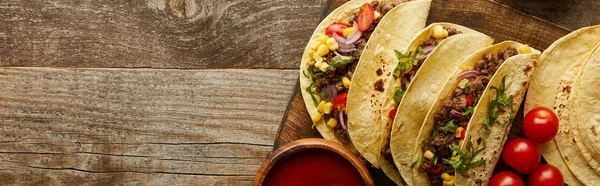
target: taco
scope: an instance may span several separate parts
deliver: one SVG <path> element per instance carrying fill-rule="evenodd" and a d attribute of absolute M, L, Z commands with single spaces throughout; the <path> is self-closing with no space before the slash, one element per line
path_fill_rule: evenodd
<path fill-rule="evenodd" d="M 439 93 L 432 107 L 428 112 L 414 145 L 411 167 L 413 172 L 414 185 L 470 185 L 486 185 L 499 158 L 515 113 L 523 98 L 536 65 L 539 51 L 522 44 L 510 41 L 507 41 L 488 47 L 471 55 L 459 65 L 458 69 L 453 73 Z"/>
<path fill-rule="evenodd" d="M 335 10 L 320 23 L 311 38 L 309 43 L 304 52 L 300 68 L 300 86 L 305 104 L 316 128 L 324 138 L 345 145 L 351 152 L 355 150 L 347 134 L 346 117 L 346 100 L 355 69 L 359 63 L 366 47 L 371 43 L 379 43 L 387 41 L 393 42 L 401 46 L 406 46 L 412 36 L 416 35 L 425 25 L 429 10 L 431 0 L 405 1 L 407 0 L 391 1 L 354 0 L 344 4 Z"/>
<path fill-rule="evenodd" d="M 558 144 L 561 139 L 567 139 L 573 136 L 568 136 L 571 126 L 562 123 L 570 123 L 570 119 L 568 107 L 571 93 L 566 93 L 556 92 L 562 87 L 568 87 L 571 89 L 576 76 L 593 53 L 595 45 L 600 42 L 600 26 L 593 26 L 579 29 L 556 41 L 547 49 L 542 54 L 539 59 L 541 66 L 536 72 L 532 79 L 532 83 L 529 89 L 525 103 L 525 114 L 536 107 L 541 106 L 552 108 L 559 118 L 559 132 L 554 140 L 543 144 L 537 144 L 538 148 L 548 163 L 553 165 L 560 169 L 563 175 L 565 182 L 570 185 L 590 185 L 599 181 L 585 172 L 590 172 L 589 168 L 567 166 L 567 160 L 576 161 L 581 159 L 569 157 L 576 156 L 579 152 L 570 148 L 563 148 L 559 150 Z M 568 144 L 572 147 L 577 147 L 571 143 L 562 140 L 562 145 Z M 578 175 L 573 173 L 578 171 Z M 563 104 L 562 108 L 559 107 Z"/>
<path fill-rule="evenodd" d="M 434 23 L 417 34 L 407 47 L 400 51 L 394 50 L 403 46 L 398 46 L 393 42 L 380 42 L 369 45 L 363 54 L 361 63 L 359 63 L 355 72 L 355 77 L 351 84 L 347 103 L 348 123 L 348 133 L 358 152 L 376 168 L 382 168 L 387 175 L 398 184 L 402 184 L 398 171 L 394 167 L 393 161 L 389 152 L 389 132 L 391 128 L 392 119 L 388 117 L 388 113 L 395 114 L 396 108 L 413 80 L 418 79 L 434 80 L 440 76 L 433 75 L 432 71 L 442 72 L 447 70 L 449 75 L 463 59 L 455 54 L 461 54 L 465 56 L 493 43 L 493 39 L 483 34 L 459 25 L 447 23 Z M 419 92 L 423 96 L 436 96 L 431 92 Z M 435 91 L 442 87 L 431 84 L 429 86 Z M 425 74 L 423 78 L 420 74 Z"/>

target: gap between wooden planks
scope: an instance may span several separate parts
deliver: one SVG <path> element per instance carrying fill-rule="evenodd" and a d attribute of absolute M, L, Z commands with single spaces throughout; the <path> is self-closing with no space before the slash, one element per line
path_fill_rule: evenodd
<path fill-rule="evenodd" d="M 298 70 L 164 70 L 142 69 L 68 69 L 46 68 L 0 68 L 0 185 L 14 184 L 19 185 L 39 184 L 46 185 L 118 185 L 122 184 L 135 185 L 250 185 L 260 165 L 270 151 L 282 116 L 298 76 Z"/>

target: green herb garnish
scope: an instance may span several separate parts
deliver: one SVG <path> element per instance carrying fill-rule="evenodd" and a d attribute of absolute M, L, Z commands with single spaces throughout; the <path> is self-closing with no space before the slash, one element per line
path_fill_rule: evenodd
<path fill-rule="evenodd" d="M 395 78 L 399 77 L 410 70 L 414 61 L 417 61 L 424 58 L 425 55 L 421 46 L 417 47 L 417 52 L 414 53 L 411 51 L 407 54 L 406 55 L 396 50 L 394 50 L 397 58 L 399 61 L 393 72 Z"/>
<path fill-rule="evenodd" d="M 394 98 L 397 103 L 401 103 L 400 102 L 402 99 L 407 89 L 408 89 L 409 83 L 407 83 L 406 82 L 404 90 L 401 86 L 394 94 Z"/>
<path fill-rule="evenodd" d="M 474 109 L 474 107 L 472 106 L 468 106 L 464 112 L 462 112 L 462 116 L 466 116 L 473 113 Z"/>
<path fill-rule="evenodd" d="M 503 108 L 510 107 L 510 118 L 512 119 L 514 116 L 514 109 L 512 105 L 513 98 L 510 97 L 506 95 L 505 88 L 505 80 L 506 76 L 504 76 L 501 83 L 499 87 L 491 86 L 490 90 L 491 89 L 497 90 L 496 91 L 496 96 L 494 100 L 490 101 L 489 108 L 488 121 L 484 123 L 484 130 L 489 131 L 490 126 L 494 124 L 499 116 L 499 111 Z"/>
<path fill-rule="evenodd" d="M 418 159 L 412 163 L 410 167 L 411 169 L 414 168 L 415 165 L 423 161 L 424 161 L 424 157 L 422 157 Z"/>
<path fill-rule="evenodd" d="M 451 120 L 447 125 L 439 128 L 442 132 L 446 133 L 446 134 L 450 132 L 455 132 L 455 131 L 457 127 L 457 126 L 454 125 L 454 120 Z"/>
<path fill-rule="evenodd" d="M 449 159 L 442 159 L 443 163 L 451 166 L 462 176 L 469 179 L 468 170 L 471 167 L 482 165 L 486 163 L 486 160 L 482 159 L 481 160 L 473 161 L 474 157 L 486 148 L 485 141 L 483 145 L 477 150 L 473 147 L 470 136 L 467 141 L 466 149 L 466 153 L 461 150 L 459 146 L 452 144 L 448 147 L 453 150 L 452 157 Z"/>
<path fill-rule="evenodd" d="M 318 102 L 315 96 L 314 97 L 315 92 L 312 87 L 313 85 L 313 83 L 311 83 L 305 90 L 309 93 L 311 97 L 315 107 L 316 107 L 318 106 Z"/>

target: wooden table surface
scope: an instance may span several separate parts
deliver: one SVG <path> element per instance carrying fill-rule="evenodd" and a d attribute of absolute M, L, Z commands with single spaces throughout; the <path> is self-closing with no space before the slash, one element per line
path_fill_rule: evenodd
<path fill-rule="evenodd" d="M 144 0 L 129 1 L 5 0 L 0 3 L 0 124 L 0 185 L 250 185 L 263 159 L 273 150 L 275 138 L 297 83 L 299 63 L 305 44 L 321 18 L 345 1 L 339 0 Z M 540 40 L 532 45 L 542 49 L 550 44 L 546 38 L 557 38 L 579 27 L 600 24 L 600 3 L 595 0 L 533 0 L 529 1 L 511 0 L 434 0 L 430 21 L 441 21 L 454 14 L 472 15 L 470 8 L 519 15 L 527 19 L 544 19 L 544 24 L 527 26 L 552 29 L 559 35 L 540 35 Z M 471 21 L 471 27 L 484 32 L 490 32 Z M 470 21 L 449 19 L 445 21 L 461 23 Z M 447 2 L 465 6 L 444 6 Z M 515 39 L 499 36 L 496 40 Z M 449 16 L 435 13 L 448 11 Z"/>

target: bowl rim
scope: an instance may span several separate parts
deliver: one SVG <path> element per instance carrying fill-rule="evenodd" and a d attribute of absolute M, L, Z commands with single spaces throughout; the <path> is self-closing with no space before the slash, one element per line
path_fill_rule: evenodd
<path fill-rule="evenodd" d="M 266 177 L 275 164 L 284 158 L 299 152 L 311 149 L 322 149 L 330 151 L 335 153 L 339 155 L 351 163 L 354 168 L 358 171 L 363 181 L 366 186 L 370 186 L 374 185 L 373 181 L 368 170 L 359 157 L 352 152 L 341 145 L 331 141 L 320 138 L 306 138 L 302 139 L 296 140 L 283 145 L 274 151 L 269 154 L 259 169 L 255 177 L 253 186 L 261 186 L 265 180 Z"/>

